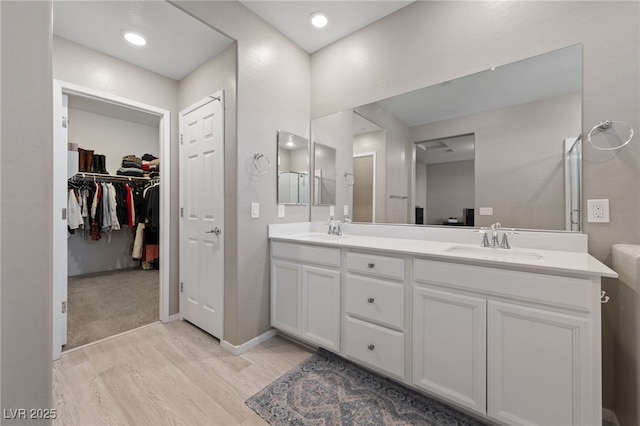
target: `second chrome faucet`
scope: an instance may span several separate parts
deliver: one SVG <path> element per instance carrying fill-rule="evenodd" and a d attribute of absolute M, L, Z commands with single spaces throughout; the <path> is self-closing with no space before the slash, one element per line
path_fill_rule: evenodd
<path fill-rule="evenodd" d="M 499 232 L 501 229 L 501 222 L 497 222 L 493 224 L 487 229 L 483 229 L 479 232 L 483 233 L 483 239 L 481 245 L 483 247 L 510 249 L 511 247 L 508 240 L 508 235 L 518 234 L 512 230 L 504 230 L 501 241 L 500 242 L 499 236 Z M 487 234 L 490 230 L 491 234 L 491 239 L 489 242 L 489 238 Z"/>

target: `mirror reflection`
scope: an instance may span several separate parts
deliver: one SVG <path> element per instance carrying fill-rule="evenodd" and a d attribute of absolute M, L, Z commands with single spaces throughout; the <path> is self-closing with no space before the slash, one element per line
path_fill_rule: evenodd
<path fill-rule="evenodd" d="M 459 226 L 474 226 L 475 184 L 475 174 L 474 169 L 475 159 L 474 154 L 475 138 L 474 134 L 447 137 L 416 143 L 415 172 L 415 224 Z"/>
<path fill-rule="evenodd" d="M 309 144 L 308 140 L 300 136 L 284 131 L 278 131 L 277 142 L 278 140 L 278 171 L 277 176 L 278 200 L 278 204 L 285 204 L 308 205 L 309 201 L 310 188 L 308 158 L 308 150 Z"/>
<path fill-rule="evenodd" d="M 314 145 L 314 193 L 313 204 L 318 206 L 323 205 L 335 205 L 336 201 L 336 149 L 316 142 Z"/>
<path fill-rule="evenodd" d="M 359 107 L 352 109 L 353 125 L 350 142 L 354 158 L 351 167 L 356 179 L 352 194 L 347 192 L 336 200 L 337 205 L 352 205 L 354 221 L 459 226 L 487 226 L 499 220 L 505 227 L 556 230 L 580 230 L 580 142 L 573 144 L 581 131 L 582 99 L 582 45 L 576 45 Z M 375 177 L 362 189 L 357 183 L 362 154 L 377 154 Z M 324 220 L 324 211 L 312 209 L 312 220 Z M 330 120 L 322 117 L 312 122 L 313 132 L 321 121 L 323 129 Z M 366 206 L 367 216 L 357 214 L 360 205 Z M 346 112 L 342 111 L 333 116 L 344 117 Z M 366 197 L 361 197 L 360 190 L 366 191 Z M 339 153 L 347 148 L 338 147 Z"/>

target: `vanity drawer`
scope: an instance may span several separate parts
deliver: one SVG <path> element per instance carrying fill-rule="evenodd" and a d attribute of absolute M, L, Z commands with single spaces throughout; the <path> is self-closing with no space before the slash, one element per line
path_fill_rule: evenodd
<path fill-rule="evenodd" d="M 315 246 L 313 245 L 296 244 L 273 241 L 271 244 L 271 256 L 277 258 L 293 260 L 299 261 L 305 263 L 310 263 L 336 267 L 340 267 L 341 262 L 340 257 L 340 249 Z"/>
<path fill-rule="evenodd" d="M 404 280 L 404 259 L 400 258 L 384 256 L 362 253 L 348 252 L 346 258 L 347 271 L 361 273 L 402 281 Z"/>
<path fill-rule="evenodd" d="M 348 274 L 346 282 L 346 289 L 345 293 L 346 299 L 346 313 L 387 326 L 394 328 L 398 330 L 403 330 L 404 318 L 404 285 L 394 282 L 378 280 L 373 278 L 359 276 Z"/>
<path fill-rule="evenodd" d="M 404 379 L 404 334 L 372 324 L 352 318 L 346 317 L 346 354 L 350 357 L 383 371 L 400 379 Z"/>
<path fill-rule="evenodd" d="M 419 259 L 414 259 L 413 266 L 413 279 L 417 283 L 433 284 L 481 292 L 487 294 L 548 305 L 585 312 L 591 312 L 593 304 L 592 282 L 588 279 L 565 277 L 517 271 Z"/>

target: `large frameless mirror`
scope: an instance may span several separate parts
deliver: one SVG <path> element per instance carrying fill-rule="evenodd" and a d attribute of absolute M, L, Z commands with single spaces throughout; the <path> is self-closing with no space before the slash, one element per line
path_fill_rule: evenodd
<path fill-rule="evenodd" d="M 278 204 L 308 205 L 310 193 L 309 164 L 309 144 L 308 140 L 300 136 L 284 131 L 278 131 L 277 139 L 278 149 L 278 155 L 277 162 L 278 166 L 277 179 L 277 190 Z"/>
<path fill-rule="evenodd" d="M 498 221 L 507 227 L 530 229 L 579 231 L 581 219 L 581 143 L 575 140 L 582 130 L 582 45 L 575 45 L 389 98 L 312 120 L 312 132 L 331 135 L 332 144 L 338 151 L 339 174 L 351 172 L 356 176 L 352 192 L 338 190 L 336 216 L 341 219 L 342 205 L 353 207 L 353 218 L 355 222 L 398 223 L 425 225 L 486 226 Z M 312 209 L 312 220 L 323 220 L 327 213 L 321 209 Z M 352 163 L 341 163 L 341 157 L 350 154 Z"/>

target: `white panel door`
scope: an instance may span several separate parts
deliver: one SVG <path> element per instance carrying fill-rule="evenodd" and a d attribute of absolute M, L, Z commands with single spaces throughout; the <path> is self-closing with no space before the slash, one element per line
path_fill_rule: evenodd
<path fill-rule="evenodd" d="M 600 423 L 601 419 L 594 419 L 592 405 L 594 391 L 592 378 L 593 364 L 591 353 L 591 323 L 589 319 L 504 303 L 489 301 L 488 308 L 488 416 L 505 424 L 518 425 L 526 424 L 531 425 L 585 426 Z"/>
<path fill-rule="evenodd" d="M 340 271 L 307 266 L 302 267 L 302 336 L 326 348 L 339 350 L 340 332 Z"/>
<path fill-rule="evenodd" d="M 224 271 L 224 161 L 223 106 L 220 92 L 220 100 L 212 98 L 197 108 L 181 114 L 181 156 L 182 232 L 181 239 L 182 317 L 196 325 L 219 339 L 223 339 Z"/>
<path fill-rule="evenodd" d="M 417 287 L 413 289 L 413 385 L 444 396 L 481 414 L 486 414 L 486 299 Z"/>

